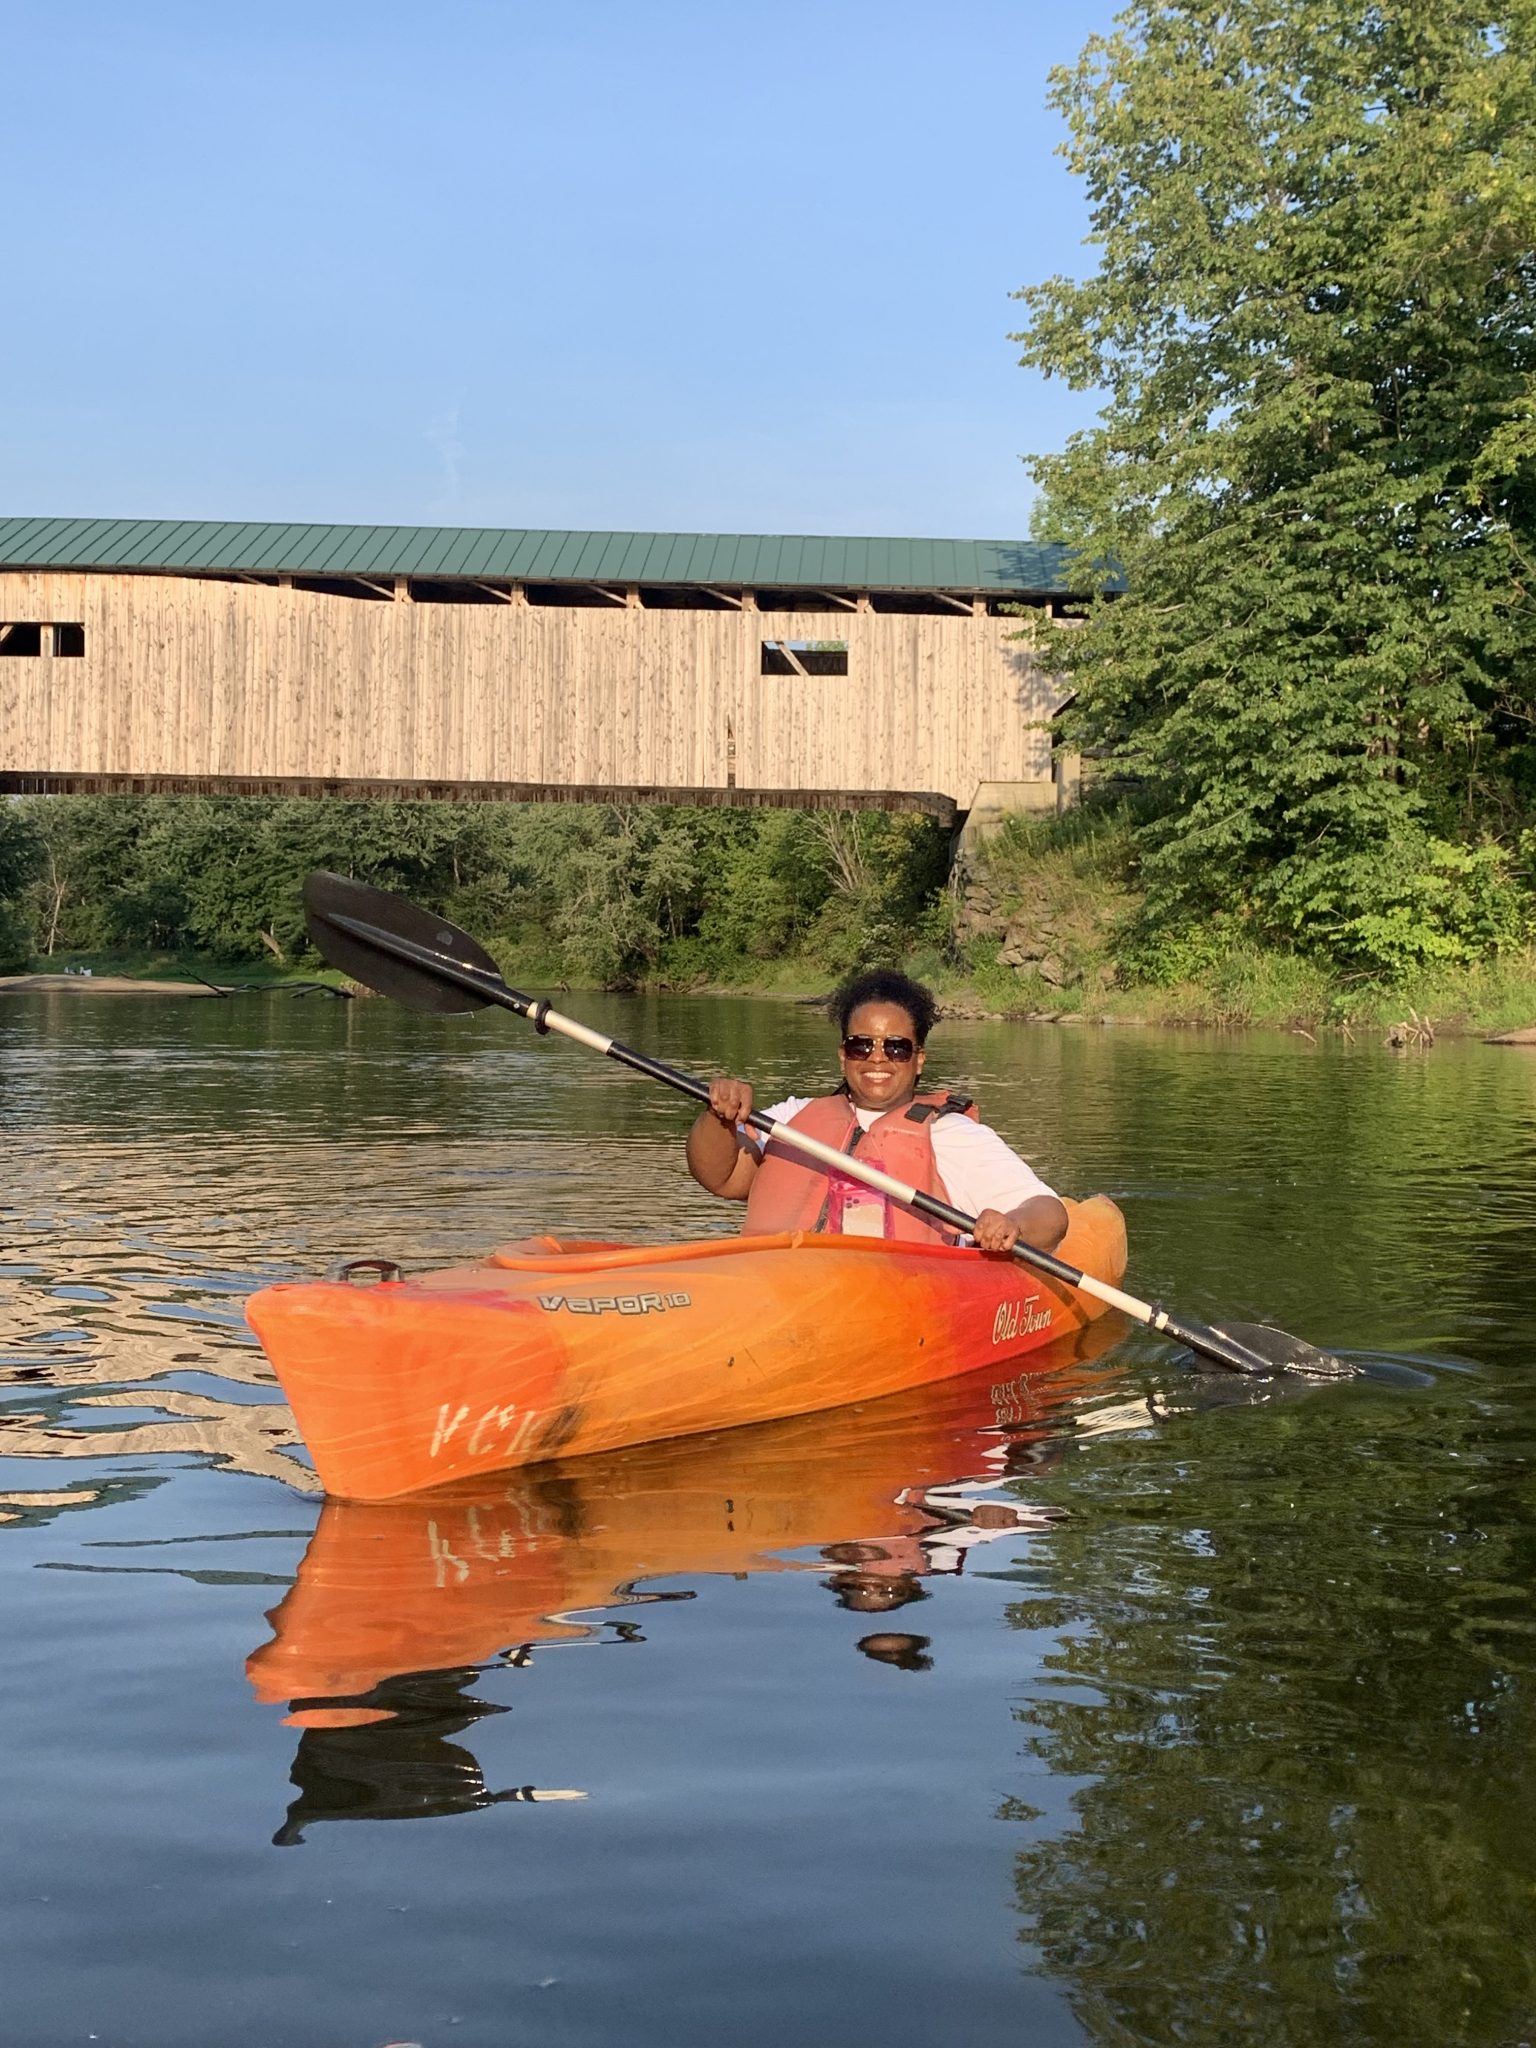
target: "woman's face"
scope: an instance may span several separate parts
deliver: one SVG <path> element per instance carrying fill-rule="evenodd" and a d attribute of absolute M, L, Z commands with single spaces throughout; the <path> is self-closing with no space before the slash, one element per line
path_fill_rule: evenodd
<path fill-rule="evenodd" d="M 840 1064 L 850 1097 L 858 1108 L 888 1110 L 908 1102 L 916 1092 L 926 1055 L 917 1047 L 915 1024 L 906 1010 L 897 1004 L 874 1002 L 859 1005 L 850 1016 L 846 1029 L 846 1039 L 870 1038 L 876 1041 L 869 1058 L 857 1058 L 840 1049 Z M 887 1048 L 891 1040 L 905 1040 L 915 1048 L 911 1057 L 902 1062 L 891 1057 Z"/>

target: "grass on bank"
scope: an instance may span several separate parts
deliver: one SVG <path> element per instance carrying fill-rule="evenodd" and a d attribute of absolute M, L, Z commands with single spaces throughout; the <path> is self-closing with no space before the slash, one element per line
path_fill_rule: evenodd
<path fill-rule="evenodd" d="M 35 955 L 21 972 L 31 975 L 89 974 L 94 978 L 119 978 L 137 981 L 174 983 L 201 980 L 223 987 L 242 985 L 281 987 L 288 984 L 321 982 L 338 987 L 347 978 L 317 959 L 298 964 L 279 963 L 272 959 L 224 958 L 199 953 L 113 949 L 93 951 L 60 951 L 50 955 Z"/>

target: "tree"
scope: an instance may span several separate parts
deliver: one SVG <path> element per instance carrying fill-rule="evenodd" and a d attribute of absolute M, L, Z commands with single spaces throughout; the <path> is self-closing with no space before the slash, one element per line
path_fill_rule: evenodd
<path fill-rule="evenodd" d="M 1297 944 L 1388 977 L 1430 958 L 1468 958 L 1521 936 L 1524 903 L 1509 881 L 1536 755 L 1536 620 L 1531 587 L 1536 528 L 1536 0 L 1347 0 L 1140 0 L 1052 81 L 1051 99 L 1070 127 L 1069 162 L 1088 185 L 1098 270 L 1027 288 L 1023 362 L 1107 396 L 1098 424 L 1032 466 L 1045 491 L 1042 518 L 1073 547 L 1095 595 L 1084 627 L 1041 629 L 1076 698 L 1063 721 L 1068 738 L 1142 781 L 1147 807 L 1137 842 L 1150 920 Z"/>
<path fill-rule="evenodd" d="M 31 949 L 31 932 L 17 901 L 41 863 L 42 849 L 24 812 L 14 803 L 0 799 L 0 972 L 13 972 L 26 966 Z"/>
<path fill-rule="evenodd" d="M 629 987 L 651 979 L 688 983 L 801 951 L 834 973 L 859 960 L 900 957 L 932 912 L 944 878 L 944 834 L 923 817 L 841 814 L 832 822 L 848 863 L 845 873 L 827 853 L 826 814 L 664 806 L 459 804 L 124 796 L 28 799 L 9 814 L 41 848 L 41 867 L 26 893 L 27 909 L 48 950 L 119 948 L 200 953 L 218 960 L 297 959 L 306 949 L 301 886 L 308 871 L 327 867 L 409 895 L 500 946 L 509 965 Z"/>

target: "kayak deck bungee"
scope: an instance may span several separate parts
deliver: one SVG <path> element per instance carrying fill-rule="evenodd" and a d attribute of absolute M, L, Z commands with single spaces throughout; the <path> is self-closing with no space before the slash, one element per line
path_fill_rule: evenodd
<path fill-rule="evenodd" d="M 955 1247 L 798 1233 L 646 1247 L 533 1239 L 506 1246 L 480 1264 L 358 1286 L 344 1279 L 274 1285 L 251 1298 L 247 1315 L 274 1368 L 326 1491 L 343 1499 L 380 1500 L 503 1469 L 842 1406 L 1018 1359 L 1080 1329 L 1105 1311 L 1096 1300 L 1007 1258 Z M 1059 1255 L 1110 1285 L 1122 1278 L 1126 1259 L 1124 1222 L 1113 1202 L 1102 1196 L 1067 1205 L 1071 1224 Z"/>

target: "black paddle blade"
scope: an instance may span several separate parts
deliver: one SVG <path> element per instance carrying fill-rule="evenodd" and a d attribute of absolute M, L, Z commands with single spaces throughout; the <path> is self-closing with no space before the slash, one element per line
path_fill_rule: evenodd
<path fill-rule="evenodd" d="M 1359 1376 L 1360 1368 L 1272 1326 L 1229 1321 L 1217 1327 L 1219 1334 L 1242 1347 L 1244 1351 L 1266 1362 L 1270 1371 L 1321 1380 L 1347 1379 Z"/>
<path fill-rule="evenodd" d="M 364 985 L 417 1011 L 441 1014 L 464 1013 L 486 1007 L 492 998 L 465 988 L 397 956 L 350 926 L 362 926 L 378 933 L 381 940 L 399 939 L 442 958 L 447 963 L 501 979 L 497 964 L 476 941 L 447 922 L 390 893 L 333 873 L 321 871 L 309 875 L 303 893 L 307 925 L 311 941 L 328 962 Z"/>
<path fill-rule="evenodd" d="M 1337 1379 L 1355 1376 L 1355 1368 L 1285 1332 L 1270 1326 L 1231 1321 L 1212 1327 L 1169 1317 L 1158 1327 L 1184 1344 L 1196 1355 L 1245 1377 L 1265 1380 L 1286 1374 L 1319 1379 Z"/>

